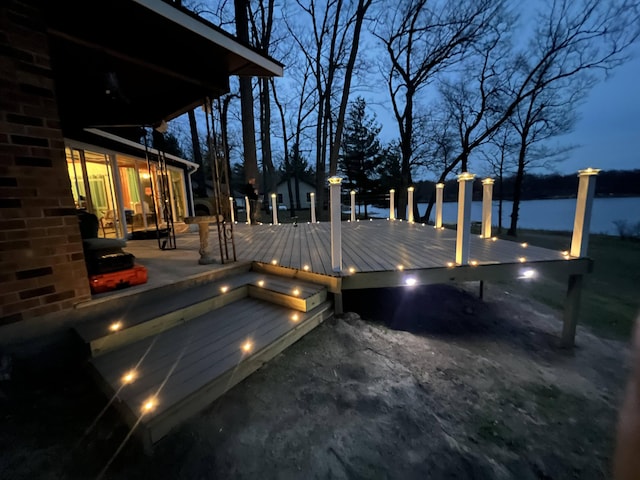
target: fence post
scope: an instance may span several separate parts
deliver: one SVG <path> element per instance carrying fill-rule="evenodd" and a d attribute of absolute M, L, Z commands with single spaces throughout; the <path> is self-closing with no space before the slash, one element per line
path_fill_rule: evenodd
<path fill-rule="evenodd" d="M 407 192 L 408 190 L 408 222 L 412 223 L 414 222 L 413 203 L 413 198 L 414 186 L 409 186 Z"/>
<path fill-rule="evenodd" d="M 333 272 L 342 272 L 342 266 L 341 233 L 341 177 L 333 176 L 328 179 L 330 186 L 330 206 L 331 228 L 331 252 L 332 268 Z"/>
<path fill-rule="evenodd" d="M 234 205 L 234 201 L 233 197 L 229 197 L 230 207 L 230 213 L 231 223 L 235 223 L 235 216 Z"/>
<path fill-rule="evenodd" d="M 389 220 L 395 220 L 395 189 L 390 189 L 389 196 Z"/>
<path fill-rule="evenodd" d="M 443 195 L 444 183 L 436 183 L 436 200 L 435 223 L 435 228 L 441 229 L 443 224 L 442 212 L 443 204 Z"/>
<path fill-rule="evenodd" d="M 273 225 L 278 225 L 278 217 L 277 202 L 277 198 L 276 193 L 272 193 L 271 195 L 272 211 L 272 221 Z"/>
<path fill-rule="evenodd" d="M 467 265 L 469 261 L 470 225 L 472 193 L 473 181 L 476 175 L 466 172 L 458 175 L 459 190 L 458 201 L 458 210 L 456 248 L 456 263 L 460 265 Z"/>
<path fill-rule="evenodd" d="M 351 190 L 350 193 L 350 202 L 351 208 L 350 219 L 351 223 L 356 221 L 355 202 L 355 197 L 356 193 L 355 190 Z"/>
<path fill-rule="evenodd" d="M 251 209 L 249 200 L 248 196 L 245 196 L 245 204 L 246 218 L 246 222 L 247 224 L 251 224 Z"/>
<path fill-rule="evenodd" d="M 315 207 L 316 209 L 315 200 L 315 192 L 311 192 L 310 195 L 310 199 L 311 219 L 311 223 L 316 223 L 316 212 Z"/>
<path fill-rule="evenodd" d="M 486 178 L 482 180 L 483 190 L 482 217 L 481 238 L 492 238 L 492 196 L 494 180 L 491 178 Z"/>

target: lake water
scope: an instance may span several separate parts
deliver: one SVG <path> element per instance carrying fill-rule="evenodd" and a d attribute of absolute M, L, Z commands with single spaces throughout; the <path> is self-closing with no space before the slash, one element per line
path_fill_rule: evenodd
<path fill-rule="evenodd" d="M 553 199 L 549 200 L 530 200 L 521 202 L 518 223 L 518 228 L 539 229 L 561 231 L 572 231 L 575 213 L 576 199 Z M 625 220 L 632 225 L 640 223 L 640 197 L 626 197 L 622 198 L 594 198 L 591 222 L 591 232 L 614 235 L 618 233 L 613 222 L 617 220 Z M 457 202 L 444 202 L 443 207 L 443 223 L 457 223 Z M 481 222 L 482 216 L 482 201 L 472 202 L 471 221 Z M 512 202 L 506 200 L 503 204 L 503 227 L 509 227 Z M 370 215 L 386 218 L 389 214 L 388 209 L 381 209 L 368 206 Z M 492 223 L 497 226 L 498 212 L 498 201 L 493 201 Z M 424 214 L 427 204 L 418 204 L 420 213 Z M 435 214 L 432 212 L 431 222 Z"/>

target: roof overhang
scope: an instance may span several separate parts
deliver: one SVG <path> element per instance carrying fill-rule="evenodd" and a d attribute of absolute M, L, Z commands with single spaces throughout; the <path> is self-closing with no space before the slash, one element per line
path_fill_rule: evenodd
<path fill-rule="evenodd" d="M 111 0 L 101 3 L 83 0 L 62 0 L 57 2 L 43 2 L 50 41 L 50 53 L 63 129 L 69 131 L 90 127 L 158 125 L 162 120 L 168 121 L 202 104 L 207 97 L 214 98 L 229 92 L 229 75 L 280 76 L 284 72 L 281 64 L 263 55 L 188 11 L 161 0 Z"/>

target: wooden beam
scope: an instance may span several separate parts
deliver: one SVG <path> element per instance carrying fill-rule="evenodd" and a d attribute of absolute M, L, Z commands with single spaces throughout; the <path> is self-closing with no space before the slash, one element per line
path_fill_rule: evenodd
<path fill-rule="evenodd" d="M 575 344 L 575 336 L 577 327 L 580 301 L 583 281 L 583 275 L 569 275 L 567 292 L 564 306 L 563 323 L 563 327 L 561 341 L 561 345 L 566 348 L 572 348 Z"/>

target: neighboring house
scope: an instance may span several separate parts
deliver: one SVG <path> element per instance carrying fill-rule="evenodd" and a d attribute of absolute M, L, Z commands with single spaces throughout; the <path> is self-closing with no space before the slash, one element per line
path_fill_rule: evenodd
<path fill-rule="evenodd" d="M 59 323 L 49 317 L 62 319 L 75 304 L 91 298 L 76 209 L 84 207 L 99 214 L 114 236 L 123 236 L 130 226 L 128 217 L 138 212 L 147 223 L 147 181 L 156 177 L 152 153 L 150 172 L 140 145 L 117 138 L 119 129 L 155 128 L 202 104 L 205 98 L 215 98 L 229 91 L 229 75 L 260 76 L 282 75 L 282 65 L 252 49 L 226 33 L 171 2 L 159 0 L 113 0 L 99 4 L 82 0 L 47 2 L 41 0 L 4 0 L 0 5 L 0 277 L 0 342 L 37 336 Z M 188 174 L 193 165 L 175 157 L 166 157 L 173 195 L 171 204 L 177 218 L 192 212 Z"/>
<path fill-rule="evenodd" d="M 311 203 L 311 192 L 315 193 L 315 186 L 302 180 L 298 180 L 299 198 L 299 205 L 301 209 L 310 209 Z M 291 209 L 291 204 L 287 181 L 285 181 L 278 184 L 276 189 L 278 205 L 284 205 L 287 209 Z M 294 200 L 294 204 L 297 208 L 298 204 L 296 202 L 296 187 L 295 180 L 291 179 L 290 181 L 292 193 Z"/>

